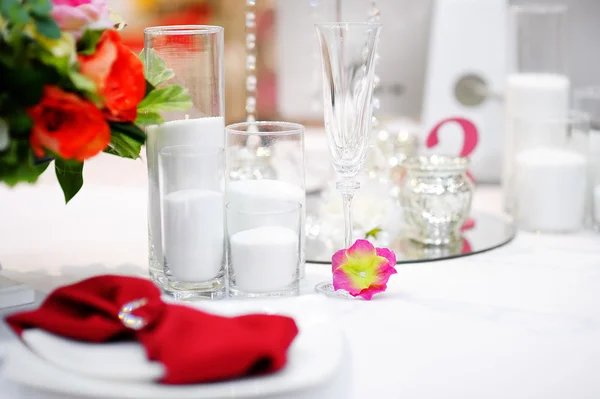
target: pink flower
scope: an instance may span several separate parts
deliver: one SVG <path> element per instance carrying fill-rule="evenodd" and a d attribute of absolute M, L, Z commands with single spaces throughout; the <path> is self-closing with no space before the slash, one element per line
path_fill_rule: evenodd
<path fill-rule="evenodd" d="M 62 30 L 73 34 L 78 40 L 85 29 L 102 30 L 110 28 L 114 25 L 110 19 L 110 11 L 106 4 L 106 0 L 52 0 L 53 6 L 51 14 L 54 19 Z"/>
<path fill-rule="evenodd" d="M 366 300 L 370 300 L 374 294 L 384 292 L 387 288 L 387 283 L 391 275 L 396 274 L 396 257 L 393 251 L 386 248 L 375 248 L 369 241 L 358 239 L 350 248 L 337 251 L 332 257 L 333 286 L 335 290 L 343 289 L 355 297 L 360 296 Z"/>

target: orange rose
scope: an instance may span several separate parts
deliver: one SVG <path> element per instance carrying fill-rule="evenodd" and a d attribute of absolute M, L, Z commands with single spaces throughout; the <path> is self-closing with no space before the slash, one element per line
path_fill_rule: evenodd
<path fill-rule="evenodd" d="M 98 88 L 99 93 L 103 97 L 105 109 L 108 119 L 122 122 L 135 121 L 137 113 L 137 106 L 145 96 L 146 87 L 143 64 L 133 52 L 121 42 L 121 36 L 114 30 L 108 30 L 102 36 L 93 55 L 88 56 L 84 55 L 79 55 L 80 72 L 94 81 Z"/>
<path fill-rule="evenodd" d="M 47 85 L 44 89 L 44 94 L 39 104 L 27 110 L 34 123 L 30 137 L 30 142 L 35 154 L 39 156 L 44 156 L 44 149 L 48 149 L 66 159 L 73 159 L 82 161 L 97 154 L 108 146 L 111 136 L 110 129 L 101 111 L 93 104 L 74 94 L 65 92 L 59 88 Z"/>

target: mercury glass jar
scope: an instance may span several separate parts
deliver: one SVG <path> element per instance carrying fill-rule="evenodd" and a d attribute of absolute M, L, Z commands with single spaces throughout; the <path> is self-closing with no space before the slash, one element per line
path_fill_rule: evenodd
<path fill-rule="evenodd" d="M 466 174 L 469 160 L 464 157 L 436 155 L 410 157 L 403 165 L 406 171 L 406 175 L 402 182 L 401 201 L 409 236 L 414 240 L 427 245 L 448 245 L 460 239 L 460 230 L 470 213 L 473 191 L 473 185 Z"/>

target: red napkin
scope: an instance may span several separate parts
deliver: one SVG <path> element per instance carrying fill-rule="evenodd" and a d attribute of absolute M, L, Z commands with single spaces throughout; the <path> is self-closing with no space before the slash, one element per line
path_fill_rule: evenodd
<path fill-rule="evenodd" d="M 184 306 L 164 303 L 160 298 L 160 291 L 151 281 L 137 278 L 110 275 L 91 278 L 72 285 L 62 287 L 54 291 L 37 310 L 15 314 L 6 319 L 10 327 L 19 335 L 26 328 L 39 328 L 61 336 L 77 340 L 100 343 L 121 339 L 137 340 L 144 346 L 149 360 L 162 362 L 167 372 L 161 381 L 168 384 L 200 383 L 235 378 L 251 374 L 277 371 L 286 364 L 286 352 L 299 331 L 293 319 L 282 316 L 256 314 L 230 318 L 213 315 Z M 129 312 L 122 307 L 140 300 L 141 306 Z M 126 326 L 128 320 L 133 322 Z"/>

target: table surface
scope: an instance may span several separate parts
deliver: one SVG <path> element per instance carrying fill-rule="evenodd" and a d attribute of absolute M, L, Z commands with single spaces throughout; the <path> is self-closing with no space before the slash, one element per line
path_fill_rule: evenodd
<path fill-rule="evenodd" d="M 346 333 L 352 349 L 353 391 L 355 398 L 596 398 L 600 396 L 600 235 L 589 233 L 561 236 L 519 233 L 516 239 L 506 246 L 483 254 L 451 260 L 398 266 L 398 273 L 390 281 L 388 291 L 370 302 L 332 299 L 326 302 Z M 60 189 L 46 178 L 37 186 L 21 186 L 12 190 L 0 186 L 0 258 L 5 276 L 28 284 L 42 293 L 92 275 L 111 273 L 145 276 L 147 260 L 146 191 L 143 183 L 145 170 L 141 163 L 127 165 L 131 170 L 101 179 L 92 180 L 68 206 L 64 206 Z M 500 194 L 498 187 L 477 188 L 473 207 L 479 211 L 499 212 Z M 302 283 L 302 294 L 314 296 L 314 284 L 331 276 L 329 266 L 307 265 L 307 278 Z M 0 378 L 1 398 L 24 398 L 28 396 Z M 90 176 L 101 176 L 101 161 L 91 168 Z M 10 337 L 0 324 L 0 339 Z"/>

